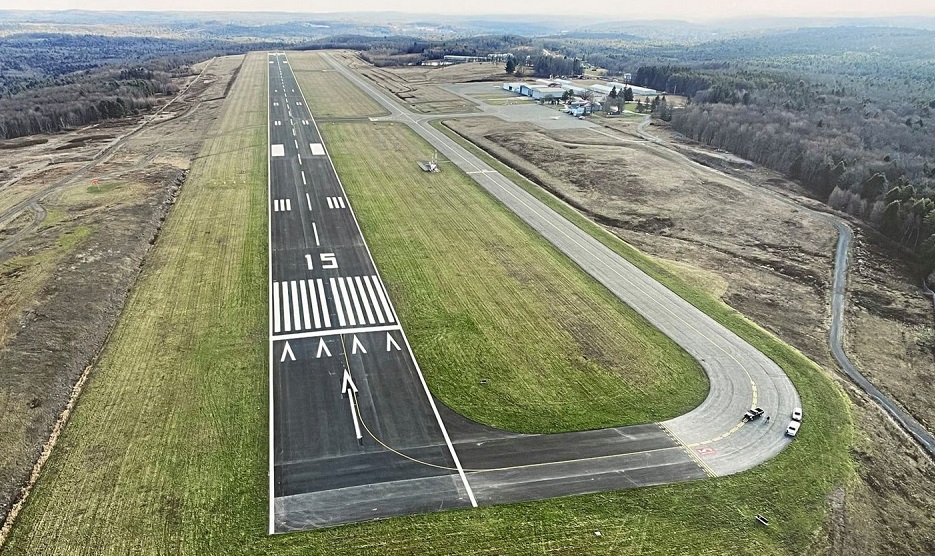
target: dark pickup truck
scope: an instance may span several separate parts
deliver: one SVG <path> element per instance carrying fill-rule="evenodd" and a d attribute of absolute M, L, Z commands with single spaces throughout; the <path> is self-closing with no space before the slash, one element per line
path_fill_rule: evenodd
<path fill-rule="evenodd" d="M 764 411 L 761 407 L 756 407 L 746 412 L 743 417 L 742 421 L 746 422 L 755 420 L 763 415 Z"/>

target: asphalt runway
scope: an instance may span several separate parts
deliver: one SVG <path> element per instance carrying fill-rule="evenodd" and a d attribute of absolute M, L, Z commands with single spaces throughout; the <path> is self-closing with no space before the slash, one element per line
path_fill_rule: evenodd
<path fill-rule="evenodd" d="M 378 273 L 285 56 L 269 56 L 269 177 L 271 437 L 270 458 L 270 533 L 424 510 L 472 506 L 472 502 L 450 447 Z M 379 500 L 353 490 L 382 484 Z M 373 437 L 419 461 L 403 458 L 381 446 Z M 411 481 L 423 479 L 416 499 L 412 497 Z"/>
<path fill-rule="evenodd" d="M 498 431 L 465 419 L 432 398 L 369 250 L 285 55 L 269 55 L 270 225 L 270 533 L 323 527 L 385 517 L 687 481 L 745 469 L 773 456 L 789 443 L 778 420 L 745 426 L 739 422 L 743 411 L 759 401 L 780 412 L 800 403 L 789 379 L 763 355 L 585 234 L 478 160 L 467 158 L 422 121 L 412 118 L 348 71 L 346 75 L 437 147 L 496 196 L 596 278 L 699 359 L 711 378 L 711 393 L 698 409 L 668 422 L 563 434 L 527 435 Z"/>

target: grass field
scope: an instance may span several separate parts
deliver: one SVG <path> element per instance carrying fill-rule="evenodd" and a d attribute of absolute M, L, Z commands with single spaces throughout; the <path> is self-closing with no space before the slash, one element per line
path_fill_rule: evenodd
<path fill-rule="evenodd" d="M 315 52 L 293 52 L 287 56 L 301 89 L 310 105 L 314 108 L 315 118 L 345 117 L 367 117 L 387 115 L 387 111 L 375 101 L 334 69 Z"/>
<path fill-rule="evenodd" d="M 248 58 L 216 129 L 195 164 L 118 324 L 3 553 L 8 554 L 187 554 L 229 553 L 242 532 L 255 536 L 265 522 L 267 369 L 266 360 L 266 55 L 260 54 Z M 215 552 L 219 541 L 228 547 Z"/>
<path fill-rule="evenodd" d="M 686 484 L 401 518 L 306 533 L 266 536 L 267 392 L 265 55 L 248 56 L 218 127 L 192 171 L 119 324 L 23 514 L 2 554 L 194 554 L 375 554 L 800 554 L 816 546 L 825 513 L 825 495 L 854 476 L 848 454 L 852 433 L 847 406 L 839 390 L 814 365 L 714 299 L 702 294 L 609 235 L 604 239 L 665 279 L 675 290 L 764 349 L 792 375 L 809 413 L 809 426 L 795 443 L 777 458 L 742 475 Z M 338 158 L 339 169 L 366 229 L 389 217 L 366 213 L 369 165 Z M 332 153 L 352 148 L 342 142 L 357 139 L 359 125 L 337 124 L 325 130 Z M 503 264 L 494 250 L 489 262 L 514 281 L 529 273 Z M 412 303 L 396 285 L 393 291 L 407 324 Z M 769 528 L 755 526 L 750 515 L 764 512 L 773 522 Z M 467 207 L 455 206 L 466 216 L 446 226 L 469 228 Z M 375 164 L 383 154 L 372 148 L 366 159 Z M 410 134 L 399 132 L 409 146 L 419 144 Z"/>
<path fill-rule="evenodd" d="M 557 432 L 655 421 L 682 414 L 700 403 L 707 393 L 707 380 L 699 365 L 673 343 L 475 185 L 472 179 L 443 160 L 441 174 L 423 173 L 414 161 L 429 157 L 432 150 L 405 126 L 369 123 L 324 125 L 322 130 L 375 257 L 397 306 L 432 392 L 451 407 L 474 420 L 502 428 L 530 432 Z"/>

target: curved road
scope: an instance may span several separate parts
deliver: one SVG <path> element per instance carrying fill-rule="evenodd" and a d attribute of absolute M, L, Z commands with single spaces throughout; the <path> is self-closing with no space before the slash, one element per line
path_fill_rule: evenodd
<path fill-rule="evenodd" d="M 835 253 L 831 305 L 832 323 L 829 332 L 829 346 L 834 358 L 850 379 L 869 395 L 874 400 L 931 455 L 935 457 L 935 437 L 923 426 L 897 403 L 883 393 L 860 373 L 847 356 L 843 347 L 843 315 L 845 306 L 848 256 L 853 233 L 849 225 L 841 219 L 826 212 L 818 211 L 797 203 L 778 193 L 763 188 L 764 192 L 779 200 L 827 221 L 835 225 L 839 235 Z M 638 126 L 638 133 L 645 139 L 668 150 L 689 164 L 716 173 L 720 176 L 748 186 L 746 182 L 723 172 L 700 164 L 681 153 L 666 146 L 664 140 L 645 131 L 651 120 L 650 115 Z M 929 291 L 927 285 L 923 282 L 924 289 Z"/>
<path fill-rule="evenodd" d="M 783 434 L 792 410 L 802 404 L 793 384 L 778 365 L 736 335 L 660 284 L 594 238 L 581 230 L 429 124 L 437 115 L 419 116 L 403 111 L 400 106 L 357 74 L 323 54 L 324 58 L 339 72 L 381 104 L 392 115 L 382 119 L 406 124 L 591 275 L 699 361 L 711 380 L 709 394 L 702 404 L 685 415 L 660 423 L 694 457 L 710 476 L 730 474 L 748 469 L 775 456 L 792 441 Z M 746 424 L 740 421 L 744 412 L 754 406 L 762 406 L 774 418 L 768 424 L 764 419 Z"/>

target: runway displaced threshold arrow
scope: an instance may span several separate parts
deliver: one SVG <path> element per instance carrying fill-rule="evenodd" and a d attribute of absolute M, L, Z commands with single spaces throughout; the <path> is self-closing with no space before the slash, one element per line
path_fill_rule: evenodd
<path fill-rule="evenodd" d="M 356 437 L 359 444 L 362 444 L 362 436 L 357 414 L 357 409 L 355 405 L 356 399 L 355 393 L 359 392 L 349 372 L 346 368 L 344 372 L 342 384 L 342 395 L 347 395 L 349 402 L 349 406 L 354 426 Z"/>

